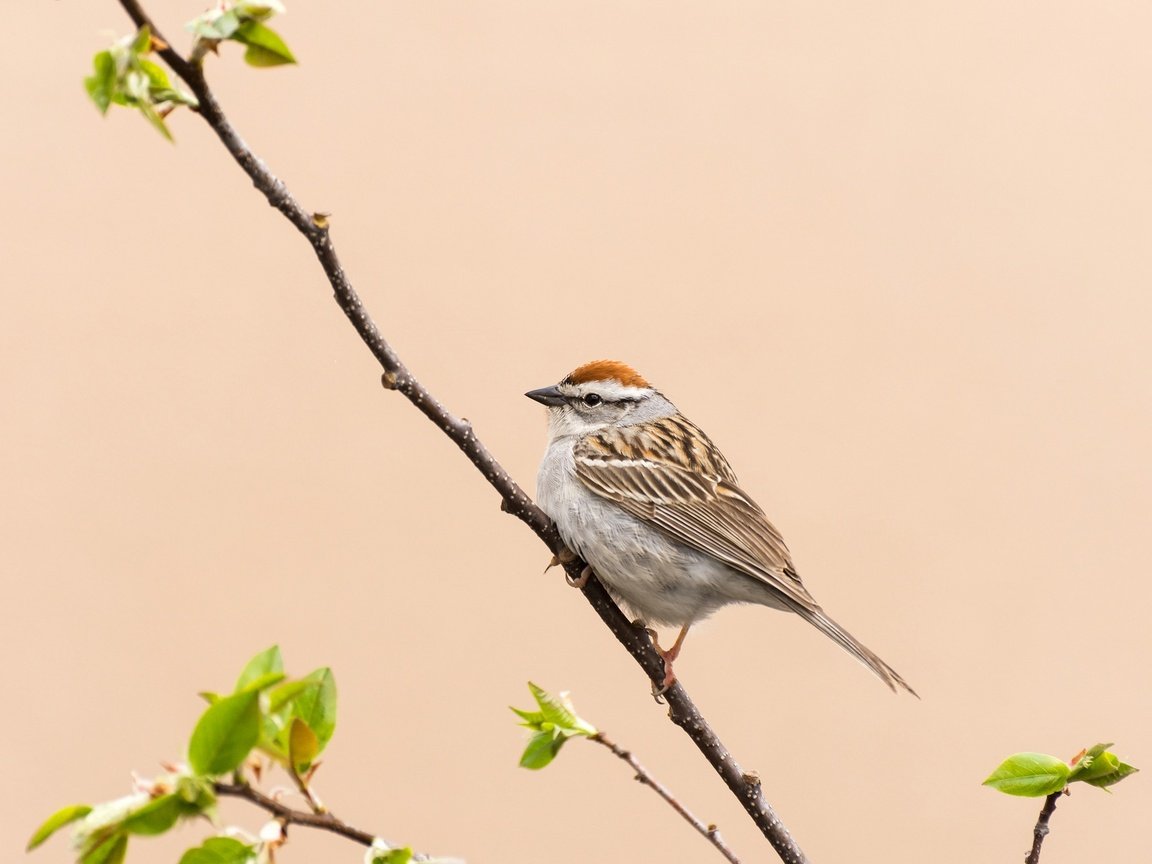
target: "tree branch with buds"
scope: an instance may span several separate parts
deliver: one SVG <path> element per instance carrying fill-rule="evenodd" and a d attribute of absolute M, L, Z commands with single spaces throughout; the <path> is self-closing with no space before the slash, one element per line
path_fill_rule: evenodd
<path fill-rule="evenodd" d="M 187 58 L 179 54 L 161 34 L 137 0 L 119 0 L 136 26 L 151 33 L 153 48 L 175 74 L 188 86 L 194 99 L 188 100 L 272 207 L 279 211 L 310 244 L 339 304 L 359 336 L 383 368 L 383 386 L 400 393 L 452 440 L 502 498 L 502 509 L 524 522 L 555 555 L 564 545 L 551 522 L 476 436 L 470 424 L 452 414 L 418 381 L 383 336 L 351 284 L 337 256 L 325 215 L 306 211 L 235 130 L 209 87 L 201 64 L 204 52 L 195 51 Z M 682 728 L 719 775 L 779 855 L 787 864 L 801 864 L 807 860 L 764 795 L 757 775 L 743 771 L 678 682 L 666 691 L 670 719 Z M 581 591 L 601 619 L 657 687 L 664 679 L 663 663 L 645 631 L 633 626 L 598 580 L 591 578 L 582 584 Z M 570 578 L 577 581 L 587 564 L 577 558 L 562 565 Z"/>
<path fill-rule="evenodd" d="M 715 846 L 720 853 L 732 864 L 741 864 L 734 853 L 721 838 L 717 826 L 705 824 L 685 807 L 670 791 L 644 768 L 630 751 L 624 749 L 612 741 L 601 731 L 588 738 L 604 747 L 631 767 L 636 781 L 650 788 L 699 833 Z"/>
<path fill-rule="evenodd" d="M 242 799 L 266 811 L 286 826 L 297 825 L 329 832 L 367 847 L 380 846 L 381 842 L 379 836 L 347 824 L 328 811 L 308 811 L 291 808 L 274 797 L 268 796 L 246 783 L 215 782 L 213 788 L 218 796 Z M 424 853 L 413 852 L 410 860 L 425 862 L 443 860 Z"/>

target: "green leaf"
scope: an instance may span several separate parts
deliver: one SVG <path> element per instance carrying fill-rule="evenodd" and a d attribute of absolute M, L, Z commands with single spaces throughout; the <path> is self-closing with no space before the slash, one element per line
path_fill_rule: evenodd
<path fill-rule="evenodd" d="M 104 838 L 82 855 L 79 860 L 81 864 L 122 864 L 126 855 L 128 836 L 120 831 Z"/>
<path fill-rule="evenodd" d="M 180 859 L 179 864 L 244 864 L 255 857 L 254 847 L 229 837 L 213 837 L 205 840 L 201 846 L 187 850 Z"/>
<path fill-rule="evenodd" d="M 311 765 L 320 749 L 319 741 L 315 733 L 304 721 L 297 717 L 292 722 L 289 737 L 289 758 L 292 769 L 298 776 L 305 773 Z"/>
<path fill-rule="evenodd" d="M 189 745 L 189 762 L 194 772 L 200 775 L 214 776 L 232 771 L 243 762 L 259 738 L 261 719 L 258 690 L 249 689 L 220 700 L 207 708 L 200 718 L 193 732 Z"/>
<path fill-rule="evenodd" d="M 1106 749 L 1114 745 L 1111 743 L 1101 743 L 1094 746 L 1083 751 L 1077 756 L 1073 758 L 1069 778 L 1069 780 L 1076 780 L 1093 766 L 1098 757 L 1105 753 Z"/>
<path fill-rule="evenodd" d="M 115 61 L 110 51 L 105 50 L 97 53 L 93 58 L 94 74 L 85 79 L 85 87 L 90 97 L 102 114 L 106 113 L 113 99 L 113 95 L 116 89 L 116 66 Z"/>
<path fill-rule="evenodd" d="M 141 835 L 155 835 L 164 833 L 174 825 L 181 814 L 182 806 L 188 806 L 176 795 L 170 794 L 158 797 L 150 801 L 123 821 L 121 826 L 124 831 Z"/>
<path fill-rule="evenodd" d="M 155 798 L 126 818 L 121 825 L 122 829 L 129 833 L 141 835 L 155 835 L 164 833 L 170 829 L 181 816 L 200 814 L 202 808 L 182 794 L 173 793 Z"/>
<path fill-rule="evenodd" d="M 1118 759 L 1114 754 L 1105 751 L 1094 755 L 1085 754 L 1073 768 L 1070 774 L 1070 781 L 1082 781 L 1087 782 L 1112 773 L 1117 769 L 1120 763 Z"/>
<path fill-rule="evenodd" d="M 154 62 L 142 58 L 138 60 L 139 67 L 146 75 L 149 81 L 150 88 L 154 90 L 159 89 L 170 89 L 171 85 L 170 81 L 164 69 Z"/>
<path fill-rule="evenodd" d="M 336 723 L 337 693 L 334 676 L 329 668 L 324 667 L 314 671 L 303 679 L 313 685 L 305 689 L 294 698 L 293 714 L 303 720 L 315 734 L 319 743 L 319 749 L 322 751 L 334 733 Z"/>
<path fill-rule="evenodd" d="M 151 52 L 152 39 L 150 29 L 147 25 L 140 27 L 130 45 L 129 50 L 134 54 L 139 55 Z"/>
<path fill-rule="evenodd" d="M 551 731 L 542 731 L 533 736 L 530 740 L 522 755 L 519 763 L 520 767 L 532 770 L 538 770 L 544 768 L 556 757 L 566 738 Z"/>
<path fill-rule="evenodd" d="M 1053 756 L 1036 753 L 1017 753 L 1005 760 L 983 783 L 1006 794 L 1033 797 L 1046 796 L 1064 788 L 1068 781 L 1071 770 L 1067 763 Z"/>
<path fill-rule="evenodd" d="M 258 692 L 264 690 L 281 682 L 287 676 L 282 672 L 270 672 L 254 679 L 243 688 L 235 692 Z"/>
<path fill-rule="evenodd" d="M 274 14 L 285 14 L 287 9 L 277 0 L 236 0 L 235 6 L 237 10 L 243 17 L 260 21 L 266 20 Z"/>
<path fill-rule="evenodd" d="M 512 711 L 522 718 L 524 722 L 520 725 L 539 731 L 544 720 L 544 715 L 540 712 L 536 712 L 526 711 L 509 706 Z"/>
<path fill-rule="evenodd" d="M 284 673 L 282 656 L 278 645 L 272 645 L 249 660 L 240 675 L 235 688 L 235 692 L 240 692 L 259 679 L 273 673 Z"/>
<path fill-rule="evenodd" d="M 136 106 L 141 113 L 149 123 L 169 141 L 175 141 L 164 119 L 150 102 L 144 101 L 137 101 Z"/>
<path fill-rule="evenodd" d="M 25 851 L 30 851 L 38 847 L 56 832 L 63 827 L 86 816 L 92 811 L 92 807 L 88 805 L 78 804 L 64 807 L 54 813 L 37 829 L 28 842 Z"/>
<path fill-rule="evenodd" d="M 576 714 L 567 693 L 562 693 L 558 696 L 554 696 L 532 682 L 527 683 L 541 710 L 543 720 L 552 723 L 566 734 L 588 736 L 595 735 L 597 731 L 593 725 L 585 721 Z"/>
<path fill-rule="evenodd" d="M 316 683 L 306 680 L 297 680 L 283 683 L 271 690 L 269 694 L 269 712 L 275 712 L 279 711 L 291 702 L 302 692 L 311 687 L 315 687 Z"/>
<path fill-rule="evenodd" d="M 296 63 L 296 59 L 282 39 L 275 31 L 255 20 L 247 20 L 232 34 L 231 39 L 248 46 L 243 59 L 251 65 L 257 67 L 268 67 Z"/>
<path fill-rule="evenodd" d="M 371 855 L 371 864 L 409 864 L 413 857 L 413 850 L 409 847 L 404 847 L 381 851 L 372 850 Z"/>
<path fill-rule="evenodd" d="M 1077 757 L 1069 776 L 1069 782 L 1081 781 L 1100 788 L 1106 788 L 1137 772 L 1136 768 L 1123 762 L 1113 753 L 1108 750 L 1112 743 L 1100 743 L 1084 751 Z"/>
<path fill-rule="evenodd" d="M 209 812 L 216 802 L 216 795 L 211 781 L 205 778 L 192 776 L 184 774 L 177 776 L 175 792 L 186 802 L 201 812 Z"/>
<path fill-rule="evenodd" d="M 1084 776 L 1077 778 L 1091 785 L 1104 789 L 1119 782 L 1132 774 L 1140 770 L 1119 760 L 1110 753 L 1104 755 L 1111 756 L 1114 761 L 1109 772 L 1091 776 Z"/>
<path fill-rule="evenodd" d="M 214 8 L 206 11 L 187 23 L 186 27 L 194 33 L 197 37 L 217 41 L 228 39 L 240 25 L 241 21 L 240 15 L 233 9 L 226 10 Z"/>

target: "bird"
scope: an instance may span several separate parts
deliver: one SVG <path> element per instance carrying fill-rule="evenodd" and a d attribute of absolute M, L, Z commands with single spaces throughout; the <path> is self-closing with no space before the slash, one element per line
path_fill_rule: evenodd
<path fill-rule="evenodd" d="M 653 636 L 654 646 L 665 663 L 661 694 L 675 683 L 674 665 L 691 626 L 729 603 L 752 603 L 797 614 L 859 660 L 896 693 L 898 687 L 920 698 L 900 674 L 824 612 L 800 579 L 784 540 L 759 505 L 742 489 L 728 461 L 708 436 L 631 366 L 617 360 L 596 360 L 579 366 L 555 385 L 526 392 L 525 396 L 548 408 L 549 440 L 537 477 L 538 504 L 554 523 L 565 546 L 561 557 L 580 556 L 588 565 L 577 583 L 580 587 L 594 573 L 616 599 L 638 616 L 638 624 L 680 627 L 673 647 L 663 650 Z"/>

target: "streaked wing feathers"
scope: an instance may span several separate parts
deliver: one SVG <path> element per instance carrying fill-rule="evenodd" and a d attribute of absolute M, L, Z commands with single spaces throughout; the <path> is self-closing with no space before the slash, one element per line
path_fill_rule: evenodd
<path fill-rule="evenodd" d="M 667 533 L 672 539 L 719 559 L 740 572 L 761 581 L 803 609 L 816 609 L 817 605 L 792 569 L 791 559 L 783 539 L 758 506 L 736 484 L 732 470 L 699 429 L 680 416 L 588 436 L 575 447 L 576 475 L 590 491 L 617 504 L 625 511 Z M 694 445 L 704 442 L 706 450 Z"/>

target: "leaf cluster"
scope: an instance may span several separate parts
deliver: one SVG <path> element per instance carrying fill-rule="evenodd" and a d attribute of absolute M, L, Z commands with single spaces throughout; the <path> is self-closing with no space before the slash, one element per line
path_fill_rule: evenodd
<path fill-rule="evenodd" d="M 144 25 L 136 34 L 120 39 L 111 48 L 98 52 L 93 59 L 94 73 L 84 80 L 88 95 L 104 115 L 113 104 L 136 108 L 167 140 L 173 140 L 165 118 L 179 105 L 198 107 L 198 101 L 193 95 L 173 85 L 166 71 L 148 56 L 168 47 Z M 279 34 L 265 23 L 270 17 L 286 12 L 279 0 L 223 0 L 185 25 L 196 36 L 190 58 L 198 64 L 206 53 L 215 51 L 220 42 L 233 41 L 245 45 L 244 59 L 252 66 L 265 67 L 294 64 L 296 59 Z"/>
<path fill-rule="evenodd" d="M 93 57 L 94 74 L 85 79 L 85 89 L 102 114 L 106 114 L 112 104 L 136 108 L 165 138 L 173 139 L 164 119 L 178 105 L 197 106 L 197 101 L 194 96 L 174 86 L 163 68 L 148 58 L 151 53 L 166 46 L 152 35 L 148 27 L 142 27 L 136 34 L 117 41 L 111 48 L 99 52 Z"/>
<path fill-rule="evenodd" d="M 202 56 L 205 51 L 212 50 L 222 41 L 234 41 L 246 46 L 244 57 L 246 62 L 255 67 L 267 67 L 297 63 L 296 59 L 279 34 L 264 23 L 275 14 L 284 14 L 286 10 L 278 0 L 225 0 L 190 21 L 186 26 L 195 36 L 198 44 L 193 47 L 193 56 Z"/>
<path fill-rule="evenodd" d="M 63 827 L 76 823 L 74 843 L 79 864 L 120 864 L 126 856 L 129 836 L 164 834 L 182 820 L 201 817 L 214 821 L 216 809 L 215 780 L 234 774 L 237 782 L 243 782 L 243 767 L 260 752 L 283 766 L 303 790 L 318 765 L 317 759 L 335 732 L 337 700 L 335 680 L 329 668 L 320 668 L 297 680 L 287 679 L 279 647 L 274 645 L 252 658 L 244 667 L 231 694 L 201 693 L 209 704 L 196 723 L 188 742 L 187 763 L 140 786 L 133 794 L 97 805 L 70 805 L 54 813 L 35 831 L 26 848 L 34 849 Z M 256 858 L 257 846 L 229 837 L 216 837 L 185 853 L 179 864 L 242 864 Z"/>
<path fill-rule="evenodd" d="M 1052 755 L 1028 752 L 1017 753 L 1005 760 L 982 783 L 1008 795 L 1042 797 L 1064 790 L 1071 782 L 1082 782 L 1105 790 L 1139 770 L 1125 763 L 1107 749 L 1114 744 L 1102 743 L 1082 751 L 1068 763 Z"/>
<path fill-rule="evenodd" d="M 530 681 L 528 686 L 538 706 L 538 711 L 528 711 L 511 708 L 522 720 L 521 725 L 534 731 L 519 762 L 521 767 L 538 770 L 548 765 L 558 754 L 564 743 L 571 737 L 591 737 L 598 734 L 597 729 L 577 715 L 566 691 L 554 696 Z"/>

